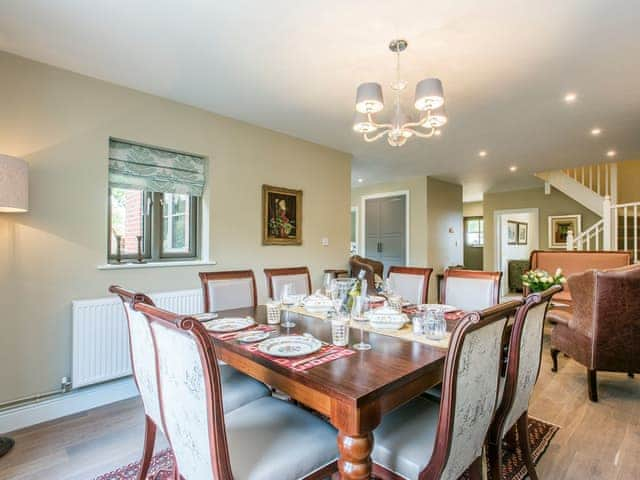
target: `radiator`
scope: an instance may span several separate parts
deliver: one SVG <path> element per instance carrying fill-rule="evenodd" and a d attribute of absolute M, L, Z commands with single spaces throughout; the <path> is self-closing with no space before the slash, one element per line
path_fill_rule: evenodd
<path fill-rule="evenodd" d="M 72 386 L 76 388 L 131 375 L 128 333 L 128 329 L 123 307 L 119 298 L 114 296 L 106 298 L 72 301 L 72 328 L 73 332 L 72 351 Z M 158 307 L 180 314 L 202 313 L 203 307 L 202 293 L 200 289 L 158 293 L 150 295 Z"/>

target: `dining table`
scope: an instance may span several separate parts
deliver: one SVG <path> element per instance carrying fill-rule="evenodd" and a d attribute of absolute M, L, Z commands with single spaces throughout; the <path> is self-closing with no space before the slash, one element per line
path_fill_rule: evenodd
<path fill-rule="evenodd" d="M 372 478 L 371 455 L 374 443 L 374 431 L 385 414 L 414 398 L 442 381 L 446 349 L 418 342 L 377 333 L 365 332 L 365 339 L 373 348 L 365 351 L 353 350 L 350 355 L 317 365 L 302 371 L 290 368 L 237 342 L 211 336 L 217 357 L 238 370 L 284 393 L 292 399 L 324 416 L 338 431 L 337 440 L 339 453 L 338 466 L 342 480 L 360 480 Z M 331 322 L 298 312 L 288 312 L 290 319 L 296 324 L 288 329 L 279 325 L 270 325 L 276 335 L 309 334 L 326 344 L 332 341 Z M 267 324 L 266 307 L 262 305 L 256 307 L 219 311 L 218 318 L 241 317 L 251 316 L 259 325 Z M 360 329 L 352 325 L 350 332 L 351 344 L 360 338 Z"/>

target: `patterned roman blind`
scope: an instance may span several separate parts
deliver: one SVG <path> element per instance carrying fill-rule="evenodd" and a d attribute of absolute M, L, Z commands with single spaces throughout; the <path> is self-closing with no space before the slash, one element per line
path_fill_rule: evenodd
<path fill-rule="evenodd" d="M 109 154 L 109 183 L 111 187 L 115 187 L 144 190 L 153 192 L 187 194 L 193 196 L 202 196 L 205 183 L 205 159 L 201 157 L 133 144 L 118 140 L 110 139 Z"/>

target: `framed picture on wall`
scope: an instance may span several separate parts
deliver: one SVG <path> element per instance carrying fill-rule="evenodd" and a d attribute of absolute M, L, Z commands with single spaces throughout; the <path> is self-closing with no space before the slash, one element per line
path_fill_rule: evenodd
<path fill-rule="evenodd" d="M 517 244 L 522 245 L 526 245 L 528 242 L 528 223 L 523 222 L 519 222 L 517 225 Z"/>
<path fill-rule="evenodd" d="M 263 245 L 302 245 L 302 190 L 295 190 L 267 185 L 262 185 L 263 199 L 263 210 L 262 241 Z"/>
<path fill-rule="evenodd" d="M 518 236 L 518 222 L 512 221 L 507 221 L 507 243 L 510 245 L 515 245 L 519 242 L 517 242 Z"/>
<path fill-rule="evenodd" d="M 578 214 L 574 215 L 548 216 L 548 228 L 549 248 L 567 248 L 567 236 L 569 231 L 572 231 L 574 237 L 581 233 L 581 215 Z"/>

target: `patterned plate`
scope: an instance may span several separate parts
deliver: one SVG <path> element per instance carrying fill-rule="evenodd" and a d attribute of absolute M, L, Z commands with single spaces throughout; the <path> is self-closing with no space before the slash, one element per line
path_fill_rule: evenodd
<path fill-rule="evenodd" d="M 257 331 L 248 333 L 237 338 L 237 341 L 243 343 L 253 343 L 264 340 L 270 337 L 271 332 L 265 331 Z"/>
<path fill-rule="evenodd" d="M 294 357 L 306 355 L 313 353 L 321 349 L 322 343 L 317 339 L 309 336 L 293 335 L 285 336 L 271 338 L 264 341 L 258 345 L 259 350 L 266 354 L 278 357 Z"/>
<path fill-rule="evenodd" d="M 229 318 L 218 319 L 220 320 L 211 321 L 205 324 L 205 328 L 210 331 L 219 333 L 239 331 L 255 324 L 255 321 L 250 317 L 227 317 Z"/>
<path fill-rule="evenodd" d="M 436 310 L 440 310 L 444 313 L 455 311 L 456 311 L 460 309 L 454 306 L 441 304 L 422 304 L 418 306 L 419 310 L 423 311 L 431 309 Z"/>
<path fill-rule="evenodd" d="M 207 312 L 203 313 L 200 313 L 192 315 L 195 318 L 201 322 L 204 322 L 212 320 L 218 317 L 218 314 L 213 312 Z"/>

